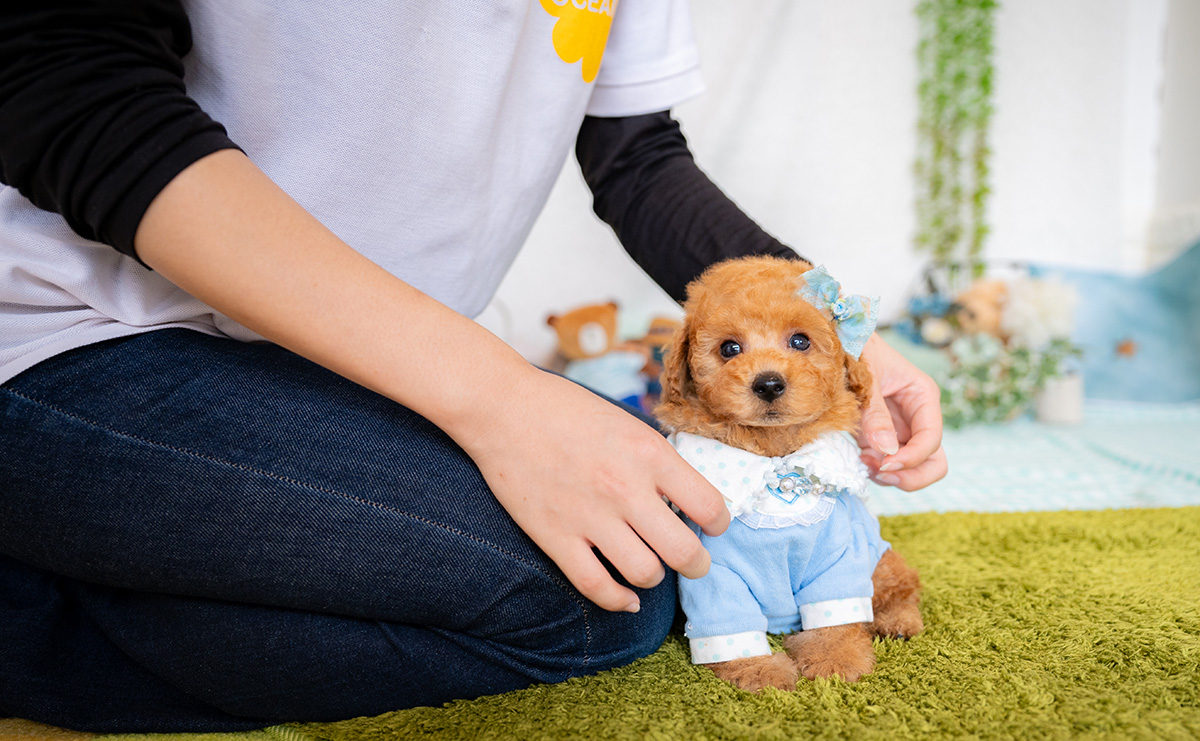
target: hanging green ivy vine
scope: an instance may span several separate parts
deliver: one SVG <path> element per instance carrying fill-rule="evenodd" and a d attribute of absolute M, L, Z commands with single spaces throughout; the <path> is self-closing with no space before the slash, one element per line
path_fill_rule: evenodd
<path fill-rule="evenodd" d="M 917 211 L 916 248 L 929 253 L 935 267 L 944 269 L 951 284 L 960 278 L 981 276 L 984 271 L 984 246 L 989 230 L 986 219 L 986 206 L 990 192 L 988 132 L 992 111 L 994 13 L 998 4 L 993 0 L 919 0 L 916 10 L 920 31 L 918 48 L 919 98 L 918 144 L 916 167 Z"/>

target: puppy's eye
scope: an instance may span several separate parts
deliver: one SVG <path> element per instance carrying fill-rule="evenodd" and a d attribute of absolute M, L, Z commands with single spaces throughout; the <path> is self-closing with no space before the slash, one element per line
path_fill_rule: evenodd
<path fill-rule="evenodd" d="M 808 336 L 802 333 L 798 333 L 791 336 L 789 340 L 789 346 L 793 349 L 801 351 L 807 350 L 810 346 L 810 340 Z"/>
<path fill-rule="evenodd" d="M 727 340 L 720 346 L 720 353 L 722 357 L 728 359 L 734 357 L 742 352 L 740 345 L 736 342 L 731 340 Z"/>

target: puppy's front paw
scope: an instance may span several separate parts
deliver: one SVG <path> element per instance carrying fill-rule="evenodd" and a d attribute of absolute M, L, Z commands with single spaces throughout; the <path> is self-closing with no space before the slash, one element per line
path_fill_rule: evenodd
<path fill-rule="evenodd" d="M 851 683 L 872 671 L 876 662 L 871 635 L 865 623 L 848 624 L 805 631 L 788 636 L 784 642 L 785 649 L 795 663 L 799 673 L 809 679 L 827 678 L 837 676 Z"/>
<path fill-rule="evenodd" d="M 785 653 L 776 653 L 769 656 L 757 656 L 710 664 L 708 665 L 717 676 L 744 690 L 756 692 L 766 687 L 773 687 L 787 691 L 795 690 L 797 675 L 797 667 Z"/>
<path fill-rule="evenodd" d="M 878 636 L 906 639 L 916 635 L 923 630 L 923 621 L 919 609 L 921 585 L 917 571 L 908 565 L 894 549 L 888 549 L 881 557 L 873 573 L 874 595 L 872 600 L 874 616 L 873 630 Z"/>
<path fill-rule="evenodd" d="M 876 614 L 873 626 L 874 631 L 878 636 L 902 639 L 908 639 L 920 633 L 923 629 L 923 619 L 920 613 L 919 606 L 913 601 L 890 606 L 888 610 Z"/>

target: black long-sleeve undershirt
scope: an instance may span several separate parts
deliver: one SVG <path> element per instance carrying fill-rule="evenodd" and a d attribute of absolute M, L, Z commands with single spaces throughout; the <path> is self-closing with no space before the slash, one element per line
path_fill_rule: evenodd
<path fill-rule="evenodd" d="M 182 58 L 192 44 L 189 20 L 178 2 L 96 2 L 44 3 L 27 2 L 0 14 L 0 182 L 13 186 L 38 207 L 61 214 L 71 228 L 83 237 L 108 244 L 133 257 L 133 238 L 141 218 L 151 201 L 172 178 L 193 162 L 217 150 L 236 147 L 221 126 L 206 115 L 185 92 Z"/>
<path fill-rule="evenodd" d="M 612 227 L 628 253 L 672 297 L 682 302 L 687 284 L 711 264 L 722 259 L 753 254 L 796 258 L 796 253 L 763 230 L 708 178 L 695 162 L 678 123 L 666 112 L 621 118 L 586 117 L 577 138 L 576 153 L 585 179 L 593 193 L 595 213 Z"/>
<path fill-rule="evenodd" d="M 28 1 L 0 14 L 0 181 L 13 187 L 40 208 L 61 214 L 73 231 L 135 257 L 134 234 L 152 199 L 184 168 L 214 151 L 237 147 L 220 124 L 212 120 L 186 93 L 182 59 L 192 46 L 190 24 L 178 0 L 147 0 L 117 3 L 97 0 L 45 5 Z M 595 213 L 610 224 L 629 253 L 672 297 L 682 301 L 685 285 L 713 261 L 741 254 L 795 254 L 756 225 L 697 168 L 677 123 L 665 112 L 625 118 L 586 118 L 578 134 L 576 151 L 585 179 L 593 191 Z"/>

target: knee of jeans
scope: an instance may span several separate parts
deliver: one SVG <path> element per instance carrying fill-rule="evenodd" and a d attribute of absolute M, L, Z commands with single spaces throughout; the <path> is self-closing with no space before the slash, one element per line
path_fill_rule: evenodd
<path fill-rule="evenodd" d="M 640 598 L 640 608 L 638 613 L 608 612 L 590 603 L 591 618 L 589 627 L 591 633 L 587 655 L 579 667 L 579 674 L 590 674 L 625 665 L 651 654 L 660 648 L 674 622 L 677 608 L 676 575 L 668 569 L 666 576 L 660 584 L 653 588 L 637 590 Z"/>
<path fill-rule="evenodd" d="M 637 589 L 641 606 L 637 613 L 606 611 L 565 585 L 557 598 L 543 593 L 540 599 L 524 606 L 531 611 L 518 620 L 506 619 L 509 630 L 482 638 L 463 636 L 457 640 L 490 664 L 503 665 L 535 682 L 557 682 L 576 676 L 582 676 L 629 664 L 654 652 L 662 645 L 675 619 L 677 602 L 675 573 L 668 570 L 662 582 L 651 589 Z"/>

